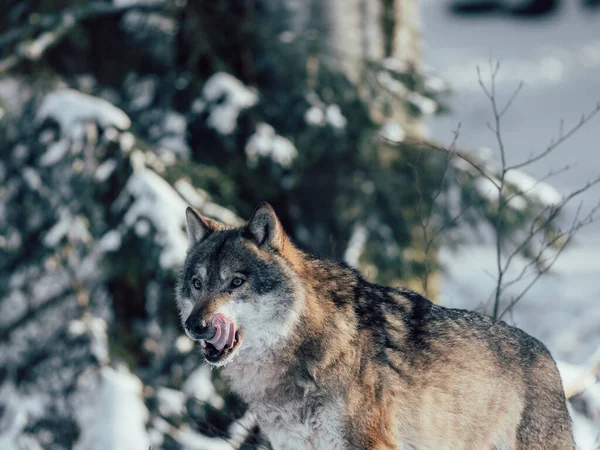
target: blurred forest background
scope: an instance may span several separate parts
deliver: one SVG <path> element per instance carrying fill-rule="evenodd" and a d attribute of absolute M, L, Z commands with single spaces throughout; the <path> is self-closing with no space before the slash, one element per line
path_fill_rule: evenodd
<path fill-rule="evenodd" d="M 512 130 L 527 128 L 530 116 L 511 123 L 510 114 L 525 105 L 514 69 L 485 58 L 480 68 L 441 47 L 445 38 L 438 39 L 439 51 L 453 58 L 442 68 L 425 63 L 424 53 L 444 61 L 422 42 L 439 23 L 458 31 L 464 24 L 449 14 L 472 14 L 466 3 L 405 0 L 5 0 L 0 5 L 0 449 L 228 449 L 268 447 L 242 403 L 229 393 L 223 380 L 200 361 L 200 354 L 180 329 L 173 298 L 174 279 L 187 251 L 184 207 L 191 205 L 204 215 L 235 225 L 241 224 L 260 200 L 272 203 L 288 233 L 307 252 L 347 261 L 374 282 L 412 287 L 438 302 L 458 306 L 449 278 L 475 288 L 461 306 L 479 309 L 512 324 L 520 306 L 530 304 L 518 325 L 532 333 L 543 309 L 558 307 L 551 335 L 537 333 L 558 357 L 581 449 L 598 448 L 600 429 L 600 353 L 599 289 L 578 296 L 578 317 L 561 296 L 541 304 L 531 300 L 531 292 L 562 256 L 579 259 L 577 233 L 594 228 L 600 167 L 597 152 L 583 164 L 593 169 L 573 185 L 552 187 L 552 183 L 576 163 L 570 142 L 583 130 L 597 130 L 600 92 L 587 92 L 575 115 L 544 131 L 541 145 L 513 150 Z M 462 101 L 451 89 L 465 77 L 453 79 L 452 60 L 468 73 L 479 100 Z M 465 130 L 451 113 L 472 104 L 483 125 L 468 119 Z M 517 15 L 514 1 L 477 10 Z M 491 248 L 490 271 L 476 258 L 481 248 Z M 566 333 L 575 337 L 567 346 L 556 344 Z M 548 113 L 534 103 L 537 120 Z M 555 165 L 555 150 L 566 153 Z"/>

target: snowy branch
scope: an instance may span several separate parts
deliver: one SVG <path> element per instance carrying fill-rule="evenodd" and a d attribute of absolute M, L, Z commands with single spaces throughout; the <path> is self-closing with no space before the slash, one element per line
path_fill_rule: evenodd
<path fill-rule="evenodd" d="M 22 40 L 17 44 L 13 53 L 0 61 L 0 75 L 10 71 L 23 61 L 39 61 L 47 50 L 57 45 L 83 20 L 118 14 L 134 9 L 151 10 L 165 9 L 165 2 L 161 0 L 150 0 L 142 3 L 133 2 L 120 5 L 97 1 L 63 10 L 60 14 L 43 16 L 35 20 L 29 19 L 29 25 L 13 28 L 0 36 L 0 46 L 6 45 L 12 42 Z M 27 40 L 29 35 L 42 27 L 40 34 L 32 40 Z"/>

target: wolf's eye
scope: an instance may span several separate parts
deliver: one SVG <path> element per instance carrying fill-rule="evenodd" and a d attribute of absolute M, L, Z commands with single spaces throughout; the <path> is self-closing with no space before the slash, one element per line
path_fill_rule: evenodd
<path fill-rule="evenodd" d="M 201 283 L 199 279 L 198 278 L 194 278 L 193 280 L 192 278 L 192 283 L 194 288 L 198 290 L 202 289 L 201 288 Z"/>
<path fill-rule="evenodd" d="M 245 281 L 241 278 L 237 277 L 233 279 L 231 283 L 231 286 L 235 288 L 241 286 L 244 282 Z"/>

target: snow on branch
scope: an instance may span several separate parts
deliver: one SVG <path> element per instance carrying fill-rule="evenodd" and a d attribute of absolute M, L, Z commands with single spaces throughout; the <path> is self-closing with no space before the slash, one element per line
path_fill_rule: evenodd
<path fill-rule="evenodd" d="M 15 41 L 21 41 L 16 46 L 12 54 L 0 61 L 0 75 L 10 71 L 23 61 L 39 61 L 46 51 L 59 43 L 83 20 L 118 14 L 134 9 L 157 10 L 166 8 L 164 0 L 148 0 L 143 2 L 123 2 L 115 4 L 99 1 L 95 1 L 67 9 L 58 14 L 48 14 L 34 20 L 28 19 L 28 25 L 12 28 L 0 36 L 0 47 Z M 30 35 L 41 28 L 40 34 L 32 40 L 28 39 Z"/>

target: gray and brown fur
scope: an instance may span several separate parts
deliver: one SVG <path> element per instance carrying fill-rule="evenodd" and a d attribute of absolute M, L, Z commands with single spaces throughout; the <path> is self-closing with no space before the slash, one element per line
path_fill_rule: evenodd
<path fill-rule="evenodd" d="M 225 311 L 239 327 L 245 338 L 234 356 L 222 369 L 232 388 L 248 404 L 275 449 L 387 449 L 558 450 L 574 448 L 571 423 L 558 370 L 549 352 L 541 342 L 520 330 L 475 312 L 439 307 L 415 292 L 372 284 L 346 265 L 310 256 L 296 248 L 284 232 L 271 206 L 261 203 L 246 226 L 232 230 L 188 211 L 188 227 L 191 243 L 176 291 L 182 324 L 190 318 L 207 321 L 218 311 Z M 245 273 L 243 291 L 230 288 L 226 278 L 235 272 Z M 192 278 L 202 276 L 202 289 L 192 287 Z"/>

